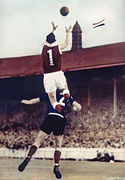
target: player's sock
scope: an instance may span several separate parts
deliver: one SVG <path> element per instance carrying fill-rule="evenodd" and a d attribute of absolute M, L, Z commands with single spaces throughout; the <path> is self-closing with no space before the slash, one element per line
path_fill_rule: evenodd
<path fill-rule="evenodd" d="M 70 97 L 70 93 L 68 89 L 64 89 L 63 91 L 64 101 L 63 101 L 65 104 L 65 113 L 69 113 L 71 110 L 71 104 L 69 99 Z"/>
<path fill-rule="evenodd" d="M 65 97 L 63 102 L 65 103 L 65 109 L 66 113 L 69 113 L 71 110 L 71 104 L 69 98 Z"/>
<path fill-rule="evenodd" d="M 61 154 L 61 151 L 57 150 L 55 150 L 54 157 L 54 161 L 55 163 L 53 171 L 57 179 L 60 179 L 62 176 L 59 170 L 59 162 Z"/>
<path fill-rule="evenodd" d="M 54 165 L 53 173 L 54 173 L 57 179 L 61 179 L 62 177 L 62 176 L 59 170 L 59 165 Z"/>
<path fill-rule="evenodd" d="M 32 145 L 29 151 L 27 156 L 31 158 L 34 153 L 36 152 L 37 148 L 34 144 L 33 147 Z"/>
<path fill-rule="evenodd" d="M 57 102 L 56 101 L 53 105 L 53 107 L 57 112 L 62 113 L 62 109 L 63 109 L 61 105 Z"/>
<path fill-rule="evenodd" d="M 63 92 L 64 99 L 69 99 L 70 95 L 70 93 L 68 89 L 64 89 Z"/>
<path fill-rule="evenodd" d="M 30 157 L 26 157 L 23 162 L 19 165 L 18 170 L 21 172 L 25 169 L 28 164 L 30 160 Z"/>
<path fill-rule="evenodd" d="M 60 157 L 61 155 L 61 151 L 57 150 L 55 150 L 54 155 L 54 160 L 55 164 L 59 164 Z"/>
<path fill-rule="evenodd" d="M 18 169 L 21 173 L 23 171 L 28 164 L 33 154 L 36 152 L 37 148 L 34 144 L 33 147 L 32 145 L 27 156 L 21 164 L 19 165 Z"/>
<path fill-rule="evenodd" d="M 55 106 L 56 111 L 60 113 L 61 113 L 63 108 L 61 108 L 63 107 L 59 104 Z"/>
<path fill-rule="evenodd" d="M 70 95 L 68 94 L 64 94 L 64 99 L 69 99 Z"/>

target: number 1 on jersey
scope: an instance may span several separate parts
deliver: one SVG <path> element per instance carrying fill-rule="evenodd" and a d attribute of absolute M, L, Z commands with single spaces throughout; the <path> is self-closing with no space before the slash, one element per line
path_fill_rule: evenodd
<path fill-rule="evenodd" d="M 54 66 L 53 60 L 52 51 L 50 48 L 47 52 L 49 55 L 49 64 L 50 66 Z"/>

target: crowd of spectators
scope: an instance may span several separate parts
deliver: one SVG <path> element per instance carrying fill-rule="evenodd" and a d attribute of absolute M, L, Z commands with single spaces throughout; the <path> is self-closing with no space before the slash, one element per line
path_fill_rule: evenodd
<path fill-rule="evenodd" d="M 113 117 L 113 94 L 109 92 L 105 94 L 105 90 L 102 86 L 95 91 L 96 92 L 94 95 L 94 89 L 91 89 L 92 95 L 91 93 L 91 98 L 89 106 L 88 105 L 87 97 L 86 93 L 82 93 L 82 88 L 80 88 L 81 92 L 78 97 L 75 91 L 74 95 L 78 101 L 82 106 L 82 111 L 77 113 L 78 112 L 72 112 L 67 115 L 67 125 L 65 129 L 63 147 L 74 147 L 97 148 L 108 148 L 106 147 L 120 148 L 125 147 L 125 115 L 124 111 L 125 107 L 125 98 L 124 93 L 118 94 L 118 111 L 116 117 Z M 12 149 L 29 148 L 27 147 L 31 146 L 39 130 L 39 126 L 44 119 L 46 110 L 46 105 L 42 103 L 32 105 L 21 105 L 18 111 L 14 111 L 10 113 L 7 113 L 1 110 L 0 111 L 0 147 L 6 147 Z M 50 139 L 48 136 L 45 141 L 41 145 L 41 147 L 45 147 L 50 146 Z"/>

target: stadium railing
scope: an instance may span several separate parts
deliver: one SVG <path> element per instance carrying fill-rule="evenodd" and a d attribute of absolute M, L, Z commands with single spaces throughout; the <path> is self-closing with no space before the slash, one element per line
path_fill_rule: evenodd
<path fill-rule="evenodd" d="M 118 160 L 125 161 L 125 149 L 116 149 L 112 148 L 108 149 L 98 148 L 62 148 L 62 152 L 61 159 L 68 160 L 83 160 L 95 158 L 97 155 L 97 151 L 102 152 L 102 153 L 106 151 L 107 152 L 113 154 L 116 160 Z M 26 149 L 22 149 L 16 150 L 14 149 L 0 148 L 0 158 L 22 158 L 26 157 L 27 153 L 27 151 Z M 35 154 L 34 154 L 33 158 L 46 159 L 53 159 L 54 149 L 55 148 L 39 148 Z"/>

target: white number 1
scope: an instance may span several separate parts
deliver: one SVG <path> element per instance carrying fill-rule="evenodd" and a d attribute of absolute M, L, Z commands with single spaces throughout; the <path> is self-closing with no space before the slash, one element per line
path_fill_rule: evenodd
<path fill-rule="evenodd" d="M 50 64 L 48 65 L 53 66 L 54 66 L 52 54 L 52 50 L 51 49 L 46 52 L 49 54 L 49 60 Z"/>

